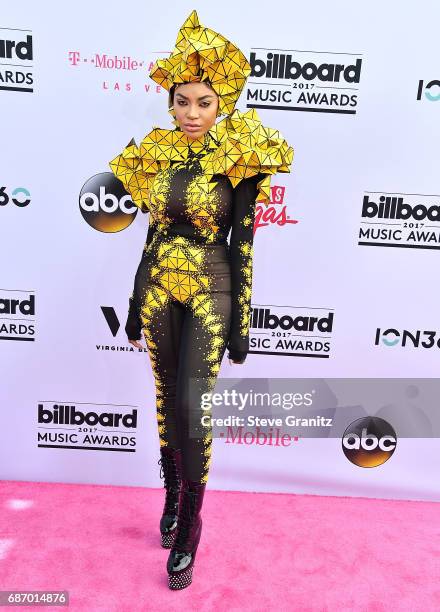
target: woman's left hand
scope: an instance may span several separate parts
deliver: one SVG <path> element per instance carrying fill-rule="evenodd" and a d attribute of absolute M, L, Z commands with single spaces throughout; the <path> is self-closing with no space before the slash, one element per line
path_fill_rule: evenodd
<path fill-rule="evenodd" d="M 244 362 L 234 361 L 232 359 L 228 358 L 229 362 L 230 365 L 235 364 L 243 365 Z"/>
<path fill-rule="evenodd" d="M 139 349 L 143 349 L 144 348 L 140 342 L 139 340 L 128 340 L 128 342 L 134 346 Z"/>

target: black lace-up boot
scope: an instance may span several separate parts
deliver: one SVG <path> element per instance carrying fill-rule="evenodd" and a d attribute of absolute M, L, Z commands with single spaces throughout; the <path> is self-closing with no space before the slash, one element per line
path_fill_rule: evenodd
<path fill-rule="evenodd" d="M 182 589 L 191 584 L 194 562 L 202 530 L 202 520 L 200 514 L 202 506 L 206 484 L 183 479 L 178 517 L 177 533 L 167 562 L 168 580 L 170 589 Z"/>
<path fill-rule="evenodd" d="M 165 446 L 160 448 L 161 456 L 158 462 L 161 466 L 160 478 L 164 478 L 164 487 L 166 490 L 165 502 L 162 516 L 160 521 L 161 543 L 162 547 L 167 548 L 171 548 L 177 531 L 177 522 L 182 475 L 182 463 L 181 450 Z"/>

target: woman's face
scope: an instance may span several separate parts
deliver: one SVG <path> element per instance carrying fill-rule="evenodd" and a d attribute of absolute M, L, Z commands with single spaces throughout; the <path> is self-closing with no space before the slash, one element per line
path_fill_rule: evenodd
<path fill-rule="evenodd" d="M 215 123 L 218 107 L 218 96 L 205 82 L 191 82 L 178 85 L 174 91 L 173 104 L 175 115 L 180 128 L 188 137 L 193 139 L 202 137 Z"/>

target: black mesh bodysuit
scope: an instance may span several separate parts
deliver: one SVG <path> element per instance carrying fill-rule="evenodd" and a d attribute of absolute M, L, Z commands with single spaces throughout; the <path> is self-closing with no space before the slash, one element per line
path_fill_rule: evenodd
<path fill-rule="evenodd" d="M 201 416 L 211 414 L 201 409 L 200 400 L 202 393 L 213 390 L 225 349 L 234 361 L 244 362 L 248 351 L 252 285 L 253 232 L 257 183 L 265 176 L 261 174 L 242 180 L 234 189 L 226 175 L 214 175 L 214 181 L 207 181 L 199 161 L 206 151 L 190 152 L 186 160 L 173 163 L 156 175 L 149 198 L 150 224 L 147 239 L 135 278 L 133 293 L 129 302 L 129 313 L 125 329 L 129 339 L 140 339 L 142 330 L 145 336 L 156 383 L 156 404 L 160 444 L 182 449 L 184 478 L 207 483 L 212 448 L 212 427 L 201 424 Z"/>

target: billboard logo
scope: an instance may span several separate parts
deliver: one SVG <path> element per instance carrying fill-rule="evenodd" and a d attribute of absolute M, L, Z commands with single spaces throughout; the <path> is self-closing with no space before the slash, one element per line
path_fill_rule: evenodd
<path fill-rule="evenodd" d="M 358 102 L 358 93 L 362 64 L 361 54 L 308 51 L 299 50 L 280 52 L 276 50 L 269 51 L 254 47 L 250 55 L 251 72 L 247 86 L 246 103 L 247 108 L 257 108 L 277 110 L 356 114 Z"/>
<path fill-rule="evenodd" d="M 358 236 L 358 245 L 364 246 L 427 249 L 440 250 L 440 196 L 405 194 L 381 192 L 365 192 L 362 202 L 361 220 Z"/>
<path fill-rule="evenodd" d="M 14 289 L 15 290 L 0 289 L 0 340 L 23 341 L 35 341 L 35 293 L 29 291 Z"/>
<path fill-rule="evenodd" d="M 136 452 L 137 418 L 138 410 L 135 406 L 88 403 L 81 403 L 80 407 L 72 403 L 61 402 L 55 403 L 44 401 L 38 403 L 37 424 L 37 444 L 39 448 L 87 450 L 126 452 L 132 453 Z"/>
<path fill-rule="evenodd" d="M 316 308 L 306 308 L 290 306 L 260 305 L 253 305 L 251 310 L 250 327 L 249 353 L 299 357 L 329 358 L 330 347 L 334 313 L 332 309 Z"/>
<path fill-rule="evenodd" d="M 33 61 L 33 42 L 32 35 L 29 30 L 21 30 L 17 28 L 0 28 L 0 90 L 6 91 L 25 92 L 33 92 L 33 65 L 28 63 Z M 23 32 L 30 32 L 24 35 Z"/>

